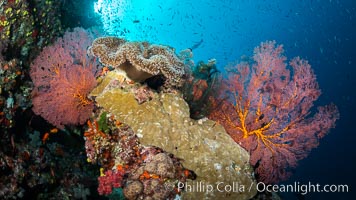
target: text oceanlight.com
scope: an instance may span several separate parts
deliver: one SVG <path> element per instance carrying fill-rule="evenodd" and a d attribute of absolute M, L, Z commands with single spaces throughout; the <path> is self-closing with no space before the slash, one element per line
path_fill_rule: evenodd
<path fill-rule="evenodd" d="M 348 185 L 344 184 L 337 185 L 335 184 L 328 184 L 322 185 L 318 183 L 313 184 L 315 183 L 308 182 L 308 184 L 302 184 L 299 182 L 294 182 L 294 184 L 273 184 L 275 185 L 267 184 L 262 183 L 264 182 L 261 182 L 257 183 L 256 187 L 259 192 L 265 192 L 263 191 L 272 192 L 294 192 L 299 193 L 304 195 L 308 193 L 311 193 L 316 192 L 314 193 L 323 192 L 329 192 L 333 193 L 340 192 L 347 192 L 350 190 L 349 189 Z"/>
<path fill-rule="evenodd" d="M 166 189 L 172 189 L 177 186 L 179 191 L 189 192 L 208 193 L 216 192 L 239 193 L 249 192 L 255 190 L 259 192 L 282 192 L 280 193 L 286 192 L 299 193 L 304 195 L 308 193 L 319 192 L 330 192 L 334 193 L 339 192 L 349 192 L 349 186 L 345 184 L 335 185 L 337 184 L 328 184 L 322 185 L 318 183 L 314 183 L 308 182 L 307 184 L 303 184 L 299 182 L 295 182 L 292 184 L 266 184 L 262 182 L 257 183 L 252 183 L 249 185 L 244 185 L 237 182 L 227 183 L 222 182 L 218 182 L 213 184 L 207 183 L 201 181 L 199 182 L 180 182 L 176 185 L 166 185 Z"/>

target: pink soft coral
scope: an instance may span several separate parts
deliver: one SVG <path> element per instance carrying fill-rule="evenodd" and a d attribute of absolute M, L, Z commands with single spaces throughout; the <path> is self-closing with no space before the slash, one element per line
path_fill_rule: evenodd
<path fill-rule="evenodd" d="M 335 105 L 321 106 L 313 117 L 309 115 L 314 102 L 320 94 L 316 78 L 308 62 L 299 58 L 293 58 L 288 68 L 285 63 L 286 57 L 283 56 L 283 49 L 281 45 L 275 46 L 275 42 L 265 42 L 255 49 L 254 63 L 243 62 L 237 65 L 227 80 L 222 85 L 221 99 L 217 99 L 213 101 L 215 108 L 210 117 L 222 124 L 233 139 L 251 153 L 250 163 L 255 166 L 260 180 L 269 183 L 273 183 L 284 180 L 290 176 L 290 169 L 296 167 L 297 161 L 307 156 L 311 149 L 318 146 L 318 139 L 322 138 L 335 124 L 340 115 Z"/>
<path fill-rule="evenodd" d="M 58 128 L 64 128 L 64 125 L 73 124 L 84 124 L 90 115 L 93 109 L 93 102 L 87 98 L 88 93 L 96 86 L 96 80 L 91 71 L 80 66 L 73 66 L 70 68 L 63 68 L 57 77 L 50 82 L 50 88 L 47 92 L 39 93 L 33 97 L 33 110 L 35 113 L 40 115 Z"/>
<path fill-rule="evenodd" d="M 64 128 L 64 125 L 75 124 L 83 124 L 89 117 L 93 109 L 93 103 L 87 97 L 88 93 L 96 86 L 95 72 L 97 68 L 94 60 L 86 55 L 86 48 L 90 45 L 94 38 L 90 32 L 80 28 L 76 28 L 73 32 L 66 32 L 63 38 L 59 38 L 53 45 L 44 48 L 40 55 L 36 58 L 31 66 L 30 74 L 34 84 L 33 101 L 33 110 L 36 114 L 40 115 L 48 121 L 59 128 Z"/>

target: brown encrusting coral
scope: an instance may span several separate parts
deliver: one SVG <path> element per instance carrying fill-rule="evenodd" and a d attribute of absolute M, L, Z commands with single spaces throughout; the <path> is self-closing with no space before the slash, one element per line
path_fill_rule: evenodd
<path fill-rule="evenodd" d="M 173 48 L 166 46 L 150 44 L 147 42 L 129 42 L 123 39 L 115 37 L 102 37 L 94 40 L 93 45 L 89 48 L 88 53 L 98 57 L 100 62 L 105 65 L 120 69 L 126 72 L 127 77 L 137 82 L 141 82 L 151 77 L 158 75 L 162 75 L 166 78 L 165 85 L 170 86 L 181 86 L 183 82 L 183 77 L 185 73 L 185 67 L 183 63 L 176 55 Z"/>

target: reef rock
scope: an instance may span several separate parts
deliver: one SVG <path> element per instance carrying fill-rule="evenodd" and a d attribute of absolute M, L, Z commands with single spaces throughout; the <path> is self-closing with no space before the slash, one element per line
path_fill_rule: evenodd
<path fill-rule="evenodd" d="M 167 151 L 184 160 L 183 162 L 184 167 L 191 169 L 197 174 L 197 179 L 188 181 L 183 191 L 182 196 L 183 199 L 251 199 L 256 193 L 256 183 L 253 174 L 253 170 L 249 163 L 249 154 L 244 149 L 234 142 L 221 126 L 215 122 L 207 119 L 194 120 L 189 117 L 189 107 L 180 94 L 164 93 L 159 94 L 155 93 L 153 99 L 142 104 L 138 104 L 132 91 L 123 89 L 118 87 L 112 87 L 112 83 L 118 80 L 120 75 L 114 71 L 108 74 L 92 92 L 91 94 L 99 105 L 112 114 L 122 122 L 128 124 L 135 132 L 139 136 L 141 144 L 157 146 Z"/>

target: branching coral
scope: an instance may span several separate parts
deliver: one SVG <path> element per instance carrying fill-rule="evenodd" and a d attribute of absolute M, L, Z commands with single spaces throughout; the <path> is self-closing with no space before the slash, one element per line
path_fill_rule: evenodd
<path fill-rule="evenodd" d="M 157 45 L 153 45 L 146 42 L 128 42 L 123 39 L 115 37 L 103 37 L 101 38 L 97 38 L 89 49 L 89 53 L 99 58 L 99 59 L 102 64 L 111 66 L 115 68 L 118 68 L 126 72 L 127 76 L 131 79 L 138 82 L 143 81 L 155 75 L 163 75 L 166 79 L 166 85 L 176 86 L 180 86 L 183 80 L 184 70 L 184 64 L 175 54 L 174 49 L 166 46 Z"/>
<path fill-rule="evenodd" d="M 283 45 L 275 45 L 275 42 L 265 42 L 255 49 L 254 64 L 243 62 L 236 66 L 237 73 L 230 73 L 227 81 L 222 83 L 221 98 L 215 102 L 215 108 L 209 117 L 222 124 L 233 139 L 251 153 L 250 163 L 256 167 L 256 171 L 261 181 L 269 183 L 273 183 L 285 180 L 291 175 L 291 169 L 297 167 L 297 161 L 307 156 L 310 150 L 318 146 L 318 139 L 324 137 L 330 128 L 334 127 L 339 115 L 337 108 L 334 104 L 318 108 L 318 112 L 313 116 L 309 115 L 314 102 L 319 97 L 320 92 L 316 78 L 308 62 L 299 58 L 292 59 L 288 68 L 285 62 L 286 58 L 283 54 Z"/>
<path fill-rule="evenodd" d="M 33 101 L 33 110 L 36 114 L 40 115 L 48 121 L 59 128 L 63 129 L 65 125 L 73 124 L 75 125 L 85 123 L 92 111 L 94 106 L 91 100 L 87 99 L 87 94 L 95 87 L 96 83 L 95 75 L 98 69 L 94 60 L 86 55 L 86 49 L 93 40 L 93 36 L 90 32 L 76 27 L 73 32 L 67 32 L 63 37 L 58 39 L 53 45 L 44 48 L 40 55 L 36 58 L 31 66 L 30 74 L 34 84 Z"/>

